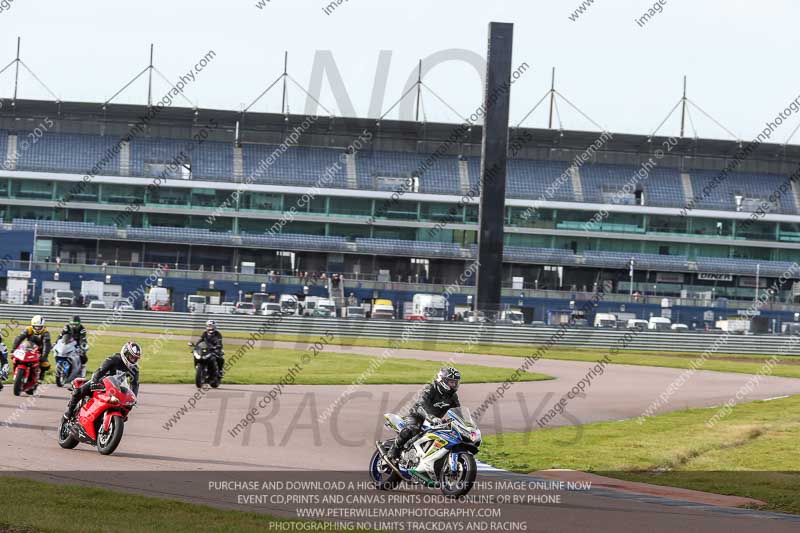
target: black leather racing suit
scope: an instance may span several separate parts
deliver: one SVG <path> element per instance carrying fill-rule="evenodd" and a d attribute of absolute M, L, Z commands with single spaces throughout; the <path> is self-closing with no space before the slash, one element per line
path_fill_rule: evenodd
<path fill-rule="evenodd" d="M 79 348 L 83 347 L 87 341 L 87 329 L 81 324 L 76 326 L 71 324 L 66 324 L 56 340 L 56 343 L 63 337 L 67 336 L 73 339 Z M 87 363 L 88 359 L 87 355 L 83 349 L 80 349 L 80 356 L 81 364 L 84 365 Z"/>
<path fill-rule="evenodd" d="M 104 377 L 122 372 L 126 373 L 130 378 L 130 387 L 134 394 L 138 395 L 139 385 L 139 372 L 137 367 L 130 368 L 124 363 L 120 354 L 117 353 L 105 359 L 100 367 L 95 372 L 90 379 L 80 387 L 75 389 L 68 405 L 66 413 L 66 417 L 71 417 L 79 403 L 82 399 L 91 394 L 93 386 L 99 385 Z"/>
<path fill-rule="evenodd" d="M 201 336 L 199 342 L 206 342 L 209 350 L 215 353 L 219 373 L 222 374 L 225 362 L 223 348 L 223 339 L 221 334 L 217 328 L 212 330 L 205 330 Z"/>
<path fill-rule="evenodd" d="M 425 419 L 442 418 L 450 409 L 460 407 L 460 403 L 457 393 L 443 390 L 443 386 L 435 382 L 426 385 L 419 394 L 415 402 L 404 419 L 405 425 L 396 438 L 391 454 L 396 456 L 402 450 L 406 443 L 420 433 L 422 425 Z"/>

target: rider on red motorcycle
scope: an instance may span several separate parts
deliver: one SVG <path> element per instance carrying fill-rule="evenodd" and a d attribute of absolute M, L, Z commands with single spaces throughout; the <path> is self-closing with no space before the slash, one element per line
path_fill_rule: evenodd
<path fill-rule="evenodd" d="M 75 411 L 81 400 L 92 394 L 92 387 L 102 382 L 104 377 L 121 372 L 127 373 L 131 380 L 130 387 L 134 394 L 138 396 L 139 382 L 139 374 L 138 363 L 142 354 L 141 346 L 132 341 L 128 341 L 119 352 L 105 359 L 101 366 L 85 384 L 73 391 L 72 397 L 64 414 L 65 418 L 70 419 L 76 415 Z"/>
<path fill-rule="evenodd" d="M 12 352 L 16 350 L 23 342 L 27 340 L 38 347 L 40 355 L 40 381 L 43 381 L 46 372 L 50 367 L 48 356 L 52 348 L 52 344 L 50 334 L 45 326 L 45 320 L 41 315 L 36 315 L 32 317 L 30 326 L 25 328 L 21 334 L 15 338 L 12 347 Z"/>

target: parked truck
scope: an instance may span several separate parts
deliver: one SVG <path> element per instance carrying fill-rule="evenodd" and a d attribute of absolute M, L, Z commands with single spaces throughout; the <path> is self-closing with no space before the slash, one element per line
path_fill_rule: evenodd
<path fill-rule="evenodd" d="M 147 308 L 152 311 L 156 311 L 167 312 L 172 311 L 172 307 L 169 289 L 162 287 L 151 287 L 146 296 L 146 300 Z"/>
<path fill-rule="evenodd" d="M 410 320 L 444 321 L 446 312 L 446 300 L 443 295 L 435 294 L 416 294 L 413 296 L 411 313 L 405 317 Z"/>
<path fill-rule="evenodd" d="M 104 291 L 104 282 L 88 280 L 81 282 L 81 286 L 80 293 L 83 298 L 84 305 L 87 306 L 93 301 L 103 301 Z"/>
<path fill-rule="evenodd" d="M 197 314 L 202 314 L 206 313 L 207 301 L 207 296 L 197 294 L 188 296 L 187 301 L 187 308 L 190 313 Z"/>
<path fill-rule="evenodd" d="M 393 319 L 395 316 L 394 306 L 390 300 L 386 299 L 373 299 L 370 311 L 372 319 Z"/>
<path fill-rule="evenodd" d="M 71 290 L 70 283 L 63 281 L 44 281 L 42 284 L 41 301 L 42 305 L 48 306 L 51 305 L 58 306 L 62 305 L 60 302 L 58 304 L 55 299 L 56 292 L 60 291 L 64 292 L 68 292 L 72 294 L 70 302 L 63 304 L 64 306 L 68 306 L 72 305 L 72 300 L 74 300 L 74 294 Z"/>

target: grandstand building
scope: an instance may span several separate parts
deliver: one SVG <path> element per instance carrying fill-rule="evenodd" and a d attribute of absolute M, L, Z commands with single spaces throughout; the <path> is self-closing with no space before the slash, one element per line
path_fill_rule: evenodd
<path fill-rule="evenodd" d="M 236 273 L 244 261 L 256 264 L 254 276 L 236 279 L 237 290 L 256 291 L 265 272 L 343 272 L 349 290 L 365 299 L 386 295 L 400 301 L 425 288 L 416 284 L 452 284 L 476 257 L 481 127 L 438 124 L 169 108 L 153 110 L 137 106 L 19 100 L 0 109 L 0 197 L 1 241 L 12 242 L 9 231 L 32 233 L 36 248 L 13 247 L 6 254 L 14 260 L 30 261 L 43 281 L 52 277 L 52 265 L 59 256 L 65 276 L 73 264 L 147 268 L 154 263 L 204 274 L 187 276 L 174 286 L 177 294 L 191 294 L 219 272 Z M 507 301 L 535 308 L 534 317 L 542 320 L 547 307 L 566 307 L 575 294 L 604 288 L 612 296 L 601 305 L 618 306 L 635 292 L 640 305 L 664 296 L 691 300 L 691 317 L 697 321 L 723 297 L 742 307 L 754 299 L 757 289 L 774 285 L 773 308 L 783 320 L 793 315 L 793 280 L 800 277 L 800 202 L 798 146 L 759 144 L 744 159 L 740 142 L 539 129 L 512 129 L 507 187 L 504 277 Z M 81 266 L 81 279 L 101 274 Z M 512 289 L 512 278 L 522 278 L 523 289 Z M 124 272 L 128 284 L 134 283 L 135 270 Z"/>

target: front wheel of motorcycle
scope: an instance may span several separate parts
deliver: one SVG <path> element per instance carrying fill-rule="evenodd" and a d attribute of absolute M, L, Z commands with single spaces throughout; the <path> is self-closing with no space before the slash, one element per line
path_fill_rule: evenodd
<path fill-rule="evenodd" d="M 58 442 L 61 448 L 72 449 L 76 447 L 79 442 L 77 438 L 73 434 L 70 422 L 62 418 L 61 422 L 58 429 Z"/>
<path fill-rule="evenodd" d="M 14 382 L 13 387 L 13 394 L 16 396 L 20 396 L 24 385 L 25 377 L 25 373 L 23 368 L 18 368 L 15 374 Z"/>
<path fill-rule="evenodd" d="M 59 388 L 63 387 L 64 383 L 64 373 L 63 368 L 59 366 L 56 371 L 55 382 L 56 384 Z"/>
<path fill-rule="evenodd" d="M 98 452 L 103 455 L 109 455 L 113 453 L 121 441 L 124 430 L 124 423 L 122 417 L 118 416 L 112 416 L 109 425 L 109 430 L 105 433 L 102 428 L 98 431 L 97 444 Z"/>
<path fill-rule="evenodd" d="M 204 366 L 201 364 L 196 364 L 195 384 L 198 389 L 202 388 L 204 381 Z"/>
<path fill-rule="evenodd" d="M 459 453 L 456 462 L 456 472 L 451 471 L 449 461 L 445 461 L 439 473 L 439 484 L 441 492 L 446 496 L 456 498 L 463 496 L 469 493 L 475 481 L 477 474 L 477 465 L 474 456 L 470 453 Z"/>
<path fill-rule="evenodd" d="M 382 490 L 395 490 L 401 482 L 402 479 L 386 461 L 379 452 L 375 450 L 370 461 L 370 467 L 369 469 L 370 477 L 375 484 L 377 489 Z"/>

